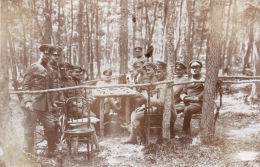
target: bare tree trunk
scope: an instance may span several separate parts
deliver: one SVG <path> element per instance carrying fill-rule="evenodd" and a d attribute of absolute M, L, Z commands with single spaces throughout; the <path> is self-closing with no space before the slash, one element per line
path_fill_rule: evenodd
<path fill-rule="evenodd" d="M 61 0 L 58 0 L 58 34 L 57 32 L 58 44 L 60 47 L 61 43 L 60 34 L 61 32 L 61 11 L 60 13 L 61 5 Z"/>
<path fill-rule="evenodd" d="M 216 90 L 216 86 L 218 79 L 219 63 L 219 59 L 221 52 L 220 53 L 221 47 L 221 28 L 222 26 L 220 22 L 222 15 L 220 11 L 221 11 L 224 5 L 224 1 L 214 0 L 212 2 L 211 0 L 211 4 L 210 31 L 210 39 L 208 45 L 208 53 L 206 59 L 206 76 L 204 89 L 203 104 L 202 112 L 201 127 L 201 133 L 202 141 L 203 143 L 207 143 L 211 142 L 214 136 L 214 125 L 213 121 L 214 117 L 214 101 Z"/>
<path fill-rule="evenodd" d="M 256 74 L 254 75 L 259 76 L 260 76 L 260 38 L 259 40 L 255 42 L 256 52 L 258 53 L 254 53 L 258 55 L 258 57 L 256 65 L 255 64 Z M 260 83 L 258 83 L 260 82 L 256 83 L 256 87 L 257 97 L 260 98 Z"/>
<path fill-rule="evenodd" d="M 120 26 L 120 33 L 119 42 L 120 66 L 120 74 L 122 74 L 127 73 L 128 69 L 128 11 L 128 1 L 126 0 L 121 0 L 120 3 L 121 9 Z"/>
<path fill-rule="evenodd" d="M 69 63 L 73 62 L 72 61 L 72 43 L 73 35 L 74 27 L 74 23 L 73 8 L 73 0 L 71 0 L 71 31 L 70 38 L 69 42 L 70 40 L 69 45 Z"/>
<path fill-rule="evenodd" d="M 221 58 L 221 63 L 222 75 L 224 75 L 225 71 L 225 61 L 226 49 L 228 38 L 229 31 L 230 21 L 230 17 L 232 2 L 232 0 L 230 0 L 228 12 L 227 21 L 226 30 L 226 34 L 224 42 L 223 46 L 224 44 L 223 52 Z"/>
<path fill-rule="evenodd" d="M 96 53 L 97 69 L 98 70 L 97 73 L 98 77 L 101 78 L 101 74 L 100 69 L 101 71 L 100 66 L 100 57 L 99 42 L 99 15 L 98 4 L 98 0 L 96 2 L 96 19 L 95 17 L 96 21 L 95 19 L 96 25 L 96 33 L 95 40 L 96 44 L 95 45 Z"/>
<path fill-rule="evenodd" d="M 78 53 L 79 65 L 82 66 L 84 64 L 83 59 L 83 44 L 82 46 L 83 39 L 82 24 L 82 14 L 84 6 L 84 4 L 83 0 L 79 0 L 79 6 L 78 21 L 78 31 L 79 35 L 78 39 L 79 47 L 79 55 Z"/>
<path fill-rule="evenodd" d="M 232 61 L 232 59 L 234 51 L 236 35 L 237 29 L 236 24 L 233 24 L 236 22 L 237 8 L 237 1 L 235 0 L 234 3 L 232 11 L 233 11 L 232 16 L 232 24 L 233 22 L 232 26 L 231 35 L 228 46 L 227 55 L 227 64 L 226 68 L 227 70 L 227 74 L 229 75 L 231 71 Z"/>
<path fill-rule="evenodd" d="M 167 61 L 168 67 L 168 75 L 169 79 L 173 79 L 173 67 L 175 62 L 174 61 L 173 55 L 175 54 L 174 43 L 174 27 L 175 11 L 175 6 L 174 1 L 169 1 L 168 4 L 169 8 L 168 8 L 166 24 L 167 28 L 167 51 L 169 56 L 168 57 L 168 63 Z M 166 99 L 164 106 L 163 119 L 163 129 L 162 134 L 163 138 L 168 139 L 170 139 L 170 126 L 171 108 L 173 100 L 173 94 L 172 89 L 167 88 L 166 95 L 165 99 Z"/>
<path fill-rule="evenodd" d="M 249 67 L 249 58 L 252 52 L 253 45 L 254 39 L 254 33 L 253 29 L 254 25 L 253 22 L 252 22 L 249 27 L 249 39 L 248 46 L 246 54 L 244 58 L 243 70 L 243 74 L 245 74 L 245 69 Z"/>
<path fill-rule="evenodd" d="M 51 19 L 52 13 L 52 0 L 48 1 L 50 0 L 45 0 L 45 9 L 46 13 L 45 15 L 44 30 L 43 43 L 47 43 L 51 44 L 52 42 L 52 23 Z"/>
<path fill-rule="evenodd" d="M 192 26 L 191 22 L 192 18 L 191 7 L 191 0 L 186 0 L 186 4 L 187 18 L 187 23 L 185 38 L 185 45 L 184 62 L 187 67 L 189 63 L 192 59 L 192 54 L 193 56 L 191 45 L 191 30 Z"/>
<path fill-rule="evenodd" d="M 87 26 L 86 24 L 87 30 L 86 36 L 87 38 L 87 62 L 88 76 L 90 71 L 89 68 L 90 70 L 91 55 L 91 50 L 90 52 L 91 48 L 91 46 L 90 42 L 91 44 L 90 29 L 89 17 L 88 8 L 88 2 L 86 2 L 86 22 Z M 91 74 L 89 78 L 90 79 L 94 79 L 92 78 L 91 78 Z"/>
<path fill-rule="evenodd" d="M 93 47 L 92 34 L 94 27 L 93 29 L 94 23 L 93 24 L 94 20 L 94 13 L 92 9 L 91 10 L 91 14 L 92 12 L 91 17 L 91 29 L 89 34 L 90 38 L 90 48 L 91 52 L 90 56 L 91 54 L 90 59 L 90 75 L 91 79 L 94 79 L 94 58 Z"/>
<path fill-rule="evenodd" d="M 4 160 L 7 161 L 7 159 L 11 154 L 10 148 L 8 148 L 8 144 L 10 144 L 8 138 L 10 134 L 7 133 L 10 132 L 9 124 L 10 120 L 9 101 L 9 91 L 8 93 L 9 76 L 8 72 L 9 64 L 7 46 L 8 33 L 7 22 L 8 21 L 6 16 L 8 15 L 8 5 L 7 1 L 2 1 L 0 2 L 1 6 L 1 15 L 0 13 L 1 21 L 1 43 L 0 62 L 1 66 L 0 85 L 1 90 L 0 93 L 0 128 L 1 126 L 0 135 L 0 143 L 3 150 L 6 155 L 4 155 Z"/>
<path fill-rule="evenodd" d="M 133 28 L 133 50 L 135 47 L 136 33 L 136 18 L 135 5 L 135 1 L 137 0 L 133 0 L 133 16 L 132 20 Z"/>

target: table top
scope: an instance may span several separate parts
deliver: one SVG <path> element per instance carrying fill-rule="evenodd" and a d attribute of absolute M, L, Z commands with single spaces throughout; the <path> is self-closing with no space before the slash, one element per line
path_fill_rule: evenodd
<path fill-rule="evenodd" d="M 115 97 L 126 96 L 130 96 L 139 95 L 140 93 L 133 89 L 126 87 L 121 87 L 119 88 L 105 88 L 95 89 L 92 91 L 92 95 L 95 97 Z"/>

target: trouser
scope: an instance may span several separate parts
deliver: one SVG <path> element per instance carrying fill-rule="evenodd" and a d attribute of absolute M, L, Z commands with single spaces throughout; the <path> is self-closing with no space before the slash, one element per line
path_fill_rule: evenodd
<path fill-rule="evenodd" d="M 131 117 L 131 133 L 135 133 L 136 131 L 136 134 L 140 136 L 142 138 L 144 138 L 145 134 L 144 133 L 144 129 L 142 128 L 144 124 L 144 117 L 145 107 L 143 104 L 142 106 L 138 108 L 134 111 L 132 112 Z M 156 108 L 154 107 L 152 107 L 152 112 L 157 112 Z M 137 137 L 134 135 L 130 134 L 130 136 Z"/>
<path fill-rule="evenodd" d="M 183 127 L 183 131 L 186 133 L 190 133 L 190 123 L 192 116 L 192 114 L 196 114 L 201 113 L 201 106 L 192 104 L 191 104 L 187 106 L 186 106 L 184 110 L 184 118 Z"/>
<path fill-rule="evenodd" d="M 58 126 L 56 118 L 53 113 L 45 111 L 36 111 L 38 116 L 39 121 L 43 124 L 44 128 L 44 132 L 47 138 L 48 150 L 49 152 L 53 152 L 55 149 L 58 137 L 57 132 L 58 134 Z"/>
<path fill-rule="evenodd" d="M 24 131 L 24 144 L 25 150 L 29 152 L 33 152 L 34 148 L 34 134 L 36 127 L 37 118 L 37 114 L 34 112 L 27 110 L 23 109 L 24 113 L 23 123 Z"/>
<path fill-rule="evenodd" d="M 177 113 L 184 112 L 183 130 L 186 134 L 190 133 L 190 123 L 192 116 L 192 114 L 196 114 L 201 113 L 202 109 L 201 105 L 196 103 L 191 103 L 184 105 L 185 104 L 180 104 L 176 105 L 176 111 Z"/>
<path fill-rule="evenodd" d="M 24 123 L 23 121 L 24 128 L 24 132 L 25 146 L 28 151 L 32 152 L 34 148 L 34 134 L 36 126 L 37 119 L 43 124 L 44 128 L 44 132 L 47 138 L 48 147 L 48 151 L 51 152 L 52 152 L 55 150 L 56 144 L 58 137 L 57 132 L 58 134 L 58 127 L 55 116 L 51 112 L 35 110 L 36 111 L 30 112 L 32 111 L 24 111 Z"/>

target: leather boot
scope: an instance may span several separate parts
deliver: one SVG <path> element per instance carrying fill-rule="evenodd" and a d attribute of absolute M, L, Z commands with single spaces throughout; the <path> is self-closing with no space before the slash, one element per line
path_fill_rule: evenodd
<path fill-rule="evenodd" d="M 124 144 L 137 144 L 137 129 L 133 128 L 131 130 L 129 139 L 126 141 L 122 143 Z"/>
<path fill-rule="evenodd" d="M 170 122 L 170 137 L 171 139 L 175 137 L 174 123 L 175 122 Z"/>

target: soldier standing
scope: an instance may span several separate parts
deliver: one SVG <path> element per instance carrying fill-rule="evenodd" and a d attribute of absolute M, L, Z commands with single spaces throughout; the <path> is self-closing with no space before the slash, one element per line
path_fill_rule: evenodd
<path fill-rule="evenodd" d="M 61 48 L 56 46 L 51 49 L 51 59 L 49 63 L 49 67 L 50 67 L 52 72 L 51 73 L 51 87 L 54 88 L 61 88 L 61 73 L 59 68 L 59 64 L 58 64 L 60 57 L 62 49 Z M 63 93 L 61 92 L 53 92 L 51 93 L 52 103 L 56 109 L 57 106 L 55 102 L 58 101 L 63 101 L 64 99 Z"/>
<path fill-rule="evenodd" d="M 37 93 L 35 94 L 25 94 L 22 102 L 22 106 L 26 109 L 24 117 L 24 133 L 26 144 L 25 152 L 26 151 L 33 153 L 34 147 L 34 132 L 36 124 L 37 118 L 43 125 L 45 134 L 47 137 L 48 150 L 47 157 L 54 157 L 54 151 L 56 146 L 57 132 L 57 127 L 55 123 L 55 118 L 53 114 L 52 115 L 53 105 L 51 102 L 50 93 Z M 44 44 L 39 48 L 42 53 L 41 57 L 38 62 L 33 64 L 29 66 L 25 74 L 23 84 L 23 90 L 43 90 L 51 88 L 50 70 L 48 66 L 48 62 L 50 61 L 50 57 L 51 51 L 52 46 Z"/>

